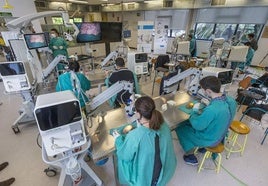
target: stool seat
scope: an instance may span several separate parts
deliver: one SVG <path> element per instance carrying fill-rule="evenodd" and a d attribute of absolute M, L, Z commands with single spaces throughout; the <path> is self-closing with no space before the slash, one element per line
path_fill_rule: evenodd
<path fill-rule="evenodd" d="M 206 150 L 211 152 L 214 153 L 220 153 L 224 151 L 224 145 L 221 143 L 220 142 L 217 146 L 213 147 L 207 147 Z"/>
<path fill-rule="evenodd" d="M 231 153 L 238 152 L 240 152 L 241 157 L 243 153 L 246 145 L 247 139 L 247 137 L 250 131 L 250 129 L 247 125 L 240 121 L 233 121 L 230 126 L 229 128 L 231 132 L 228 138 L 227 139 L 227 143 L 225 143 L 225 148 L 228 153 L 226 157 L 227 159 L 229 158 Z M 239 136 L 244 138 L 244 140 L 237 140 Z M 240 141 L 242 142 L 240 143 L 239 141 Z"/>
<path fill-rule="evenodd" d="M 203 166 L 206 159 L 211 158 L 212 158 L 212 154 L 215 153 L 216 153 L 218 157 L 218 161 L 215 161 L 217 159 L 214 159 L 215 164 L 216 166 L 215 172 L 219 173 L 221 165 L 222 155 L 221 157 L 221 152 L 225 151 L 224 150 L 224 146 L 223 143 L 220 142 L 219 144 L 214 147 L 206 147 L 205 149 L 207 150 L 203 157 L 203 158 L 198 168 L 198 173 L 204 168 Z"/>
<path fill-rule="evenodd" d="M 233 121 L 230 126 L 230 129 L 235 132 L 242 135 L 248 134 L 250 132 L 250 128 L 246 125 L 240 121 Z"/>

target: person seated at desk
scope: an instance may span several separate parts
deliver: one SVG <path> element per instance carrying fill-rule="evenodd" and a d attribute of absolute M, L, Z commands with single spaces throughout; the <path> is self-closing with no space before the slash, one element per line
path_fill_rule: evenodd
<path fill-rule="evenodd" d="M 119 81 L 128 81 L 132 83 L 134 83 L 134 90 L 133 90 L 136 94 L 140 94 L 139 84 L 138 83 L 136 74 L 126 68 L 125 67 L 125 63 L 123 58 L 120 57 L 115 60 L 116 70 L 109 76 L 105 79 L 105 83 L 107 87 L 109 87 Z M 129 97 L 130 99 L 131 94 L 126 90 L 122 90 L 122 91 L 117 94 L 117 95 L 112 97 L 109 101 L 109 103 L 112 108 L 116 108 L 121 107 L 120 103 L 123 104 L 127 104 Z"/>
<path fill-rule="evenodd" d="M 85 75 L 79 72 L 80 66 L 78 62 L 76 61 L 74 61 L 69 63 L 69 71 L 64 73 L 59 76 L 58 81 L 56 87 L 56 91 L 62 91 L 69 90 L 73 91 L 75 95 L 79 100 L 81 108 L 83 108 L 85 107 L 85 103 L 89 101 L 87 96 L 86 96 L 85 92 L 91 88 L 91 82 L 87 79 Z"/>
<path fill-rule="evenodd" d="M 116 154 L 117 158 L 118 175 L 120 183 L 135 186 L 164 186 L 171 180 L 176 168 L 177 162 L 172 140 L 171 132 L 168 126 L 164 121 L 162 114 L 157 110 L 153 99 L 147 96 L 144 96 L 137 99 L 135 103 L 136 113 L 138 123 L 138 127 L 134 129 L 125 135 L 119 135 L 117 131 L 112 132 L 115 139 Z"/>
<path fill-rule="evenodd" d="M 230 124 L 235 116 L 237 104 L 235 100 L 231 97 L 225 95 L 220 92 L 221 83 L 217 77 L 213 76 L 208 76 L 200 80 L 200 85 L 203 90 L 205 95 L 211 98 L 210 103 L 201 111 L 203 112 L 197 111 L 198 112 L 192 111 L 189 119 L 182 122 L 175 130 L 178 137 L 180 143 L 185 153 L 183 157 L 184 161 L 188 164 L 193 165 L 197 165 L 198 161 L 193 152 L 196 147 L 211 147 L 215 146 L 223 140 L 228 130 Z"/>

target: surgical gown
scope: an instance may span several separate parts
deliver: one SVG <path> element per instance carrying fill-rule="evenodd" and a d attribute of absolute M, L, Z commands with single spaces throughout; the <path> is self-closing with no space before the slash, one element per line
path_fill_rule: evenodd
<path fill-rule="evenodd" d="M 190 41 L 190 51 L 191 57 L 196 57 L 196 42 L 195 38 L 192 38 Z"/>
<path fill-rule="evenodd" d="M 155 151 L 155 135 L 158 134 L 159 138 L 160 152 L 160 156 L 162 165 L 162 169 L 159 177 L 157 185 L 162 186 L 166 185 L 172 177 L 176 168 L 177 162 L 175 154 L 170 130 L 166 123 L 163 123 L 160 129 L 156 131 L 143 126 L 141 126 L 129 132 L 127 135 L 118 137 L 115 142 L 117 159 L 118 163 L 118 172 L 119 180 L 121 184 L 125 184 L 133 186 L 150 186 L 151 184 L 153 172 Z"/>
<path fill-rule="evenodd" d="M 254 55 L 254 50 L 251 48 L 249 48 L 248 51 L 246 58 L 246 62 L 244 63 L 239 63 L 238 66 L 239 69 L 244 70 L 244 69 L 246 66 L 250 66 Z"/>
<path fill-rule="evenodd" d="M 69 72 L 67 72 L 59 76 L 58 81 L 56 87 L 56 91 L 59 91 L 70 90 L 74 92 L 76 97 L 79 99 L 80 105 L 82 107 L 84 107 L 86 102 L 88 101 L 88 97 L 85 94 L 86 91 L 90 89 L 91 85 L 90 81 L 82 74 L 80 73 L 76 73 L 76 75 L 80 82 L 81 87 L 81 91 L 79 91 L 75 90 L 72 84 L 71 80 L 71 76 Z"/>
<path fill-rule="evenodd" d="M 187 152 L 191 150 L 196 147 L 208 147 L 217 145 L 224 137 L 228 130 L 229 126 L 235 115 L 237 103 L 232 97 L 226 96 L 222 96 L 218 98 L 212 99 L 209 105 L 202 110 L 204 111 L 200 114 L 193 112 L 189 119 L 179 124 L 179 126 L 175 129 L 180 143 L 184 151 Z"/>
<path fill-rule="evenodd" d="M 63 38 L 59 37 L 54 37 L 56 38 L 51 38 L 49 45 L 49 47 L 52 51 L 53 55 L 54 58 L 59 55 L 63 55 L 67 57 L 65 58 L 68 58 L 68 53 L 67 49 L 68 47 L 67 43 Z M 62 64 L 58 64 L 57 66 L 58 70 L 62 70 L 64 69 L 64 65 Z"/>

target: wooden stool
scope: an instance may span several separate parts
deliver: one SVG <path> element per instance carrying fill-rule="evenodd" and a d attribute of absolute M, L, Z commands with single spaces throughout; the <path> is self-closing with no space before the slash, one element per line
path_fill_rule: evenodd
<path fill-rule="evenodd" d="M 250 128 L 245 124 L 240 121 L 233 121 L 230 126 L 229 128 L 231 131 L 231 133 L 227 140 L 227 143 L 225 144 L 225 148 L 228 152 L 227 157 L 226 156 L 227 160 L 229 158 L 231 153 L 234 152 L 240 152 L 241 157 L 244 151 L 247 140 L 247 135 L 249 134 L 250 130 Z M 244 136 L 244 140 L 242 144 L 241 144 L 237 141 L 239 136 Z M 228 144 L 231 144 L 231 146 L 228 146 Z"/>
<path fill-rule="evenodd" d="M 208 147 L 204 149 L 206 149 L 206 153 L 205 153 L 203 158 L 200 164 L 199 165 L 198 169 L 198 173 L 203 169 L 203 165 L 206 159 L 211 158 L 212 153 L 216 153 L 218 156 L 218 162 L 216 162 L 216 168 L 215 170 L 218 174 L 220 170 L 221 162 L 222 159 L 221 152 L 225 151 L 224 150 L 224 145 L 221 143 L 220 142 L 217 146 L 213 147 Z"/>

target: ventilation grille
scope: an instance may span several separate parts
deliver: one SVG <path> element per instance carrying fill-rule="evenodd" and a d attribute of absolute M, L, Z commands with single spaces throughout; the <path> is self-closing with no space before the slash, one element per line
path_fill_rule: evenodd
<path fill-rule="evenodd" d="M 163 7 L 168 8 L 169 7 L 173 7 L 173 1 L 169 1 L 171 0 L 167 1 L 163 1 Z"/>
<path fill-rule="evenodd" d="M 221 6 L 225 5 L 226 1 L 227 0 L 211 0 L 211 6 Z"/>
<path fill-rule="evenodd" d="M 34 2 L 36 7 L 41 8 L 46 8 L 47 7 L 46 2 L 42 1 L 36 1 Z"/>

